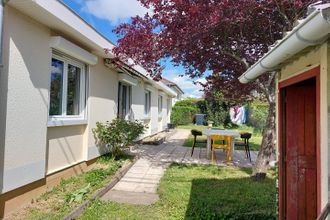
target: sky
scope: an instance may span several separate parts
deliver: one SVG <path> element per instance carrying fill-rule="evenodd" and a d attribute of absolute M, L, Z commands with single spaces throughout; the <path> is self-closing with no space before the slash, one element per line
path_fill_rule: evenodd
<path fill-rule="evenodd" d="M 123 22 L 129 22 L 131 17 L 137 15 L 142 15 L 149 11 L 145 8 L 136 0 L 62 0 L 66 4 L 77 13 L 86 21 L 114 43 L 116 44 L 118 38 L 112 31 L 116 26 Z M 184 73 L 184 68 L 179 66 L 178 68 L 174 66 L 169 62 L 164 63 L 165 67 L 163 73 L 163 77 L 168 79 L 177 84 L 185 93 L 185 97 L 191 97 L 198 98 L 203 95 L 202 88 L 200 85 L 193 83 L 193 80 L 186 76 L 180 77 L 178 76 Z M 205 82 L 205 77 L 197 80 L 201 82 Z"/>

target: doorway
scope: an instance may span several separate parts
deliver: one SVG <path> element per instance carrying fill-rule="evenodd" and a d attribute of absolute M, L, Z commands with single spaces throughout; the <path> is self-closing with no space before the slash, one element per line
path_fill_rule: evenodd
<path fill-rule="evenodd" d="M 318 101 L 319 97 L 319 87 L 317 81 L 319 80 L 317 76 L 313 76 L 314 71 L 308 71 L 289 81 L 280 84 L 280 109 L 279 113 L 280 131 L 280 146 L 280 175 L 280 218 L 291 220 L 297 219 L 302 220 L 316 219 L 318 212 L 318 202 L 319 198 L 318 186 L 319 182 L 318 169 L 319 135 L 318 137 L 319 127 L 318 119 L 319 105 Z"/>

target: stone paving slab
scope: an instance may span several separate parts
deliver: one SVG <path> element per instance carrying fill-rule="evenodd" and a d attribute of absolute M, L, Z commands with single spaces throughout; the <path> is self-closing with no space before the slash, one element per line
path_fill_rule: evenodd
<path fill-rule="evenodd" d="M 115 201 L 119 203 L 127 203 L 141 205 L 150 205 L 158 201 L 159 200 L 159 196 L 157 194 L 153 193 L 144 193 L 136 192 L 120 191 L 112 190 L 105 194 L 101 199 L 101 200 L 106 201 L 110 200 Z"/>

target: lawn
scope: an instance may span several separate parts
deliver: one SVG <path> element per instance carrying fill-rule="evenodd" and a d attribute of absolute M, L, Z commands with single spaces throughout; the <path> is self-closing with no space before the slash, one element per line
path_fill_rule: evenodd
<path fill-rule="evenodd" d="M 113 175 L 119 168 L 133 158 L 130 156 L 124 156 L 120 159 L 116 160 L 109 155 L 104 155 L 99 158 L 96 163 L 94 169 L 80 175 L 72 177 L 68 179 L 62 180 L 60 184 L 42 195 L 35 201 L 26 208 L 10 216 L 10 219 L 29 219 L 33 220 L 38 219 L 63 219 L 64 216 L 68 214 L 76 207 L 93 194 L 97 190 L 101 188 L 111 181 Z"/>
<path fill-rule="evenodd" d="M 267 178 L 261 182 L 255 182 L 250 178 L 251 170 L 246 168 L 242 169 L 233 167 L 220 167 L 209 165 L 186 165 L 172 164 L 161 179 L 158 189 L 160 200 L 156 203 L 149 206 L 122 204 L 111 202 L 105 202 L 98 200 L 93 201 L 80 218 L 81 219 L 180 219 L 276 219 L 276 198 L 275 173 L 272 171 L 267 174 Z"/>
<path fill-rule="evenodd" d="M 260 131 L 248 126 L 242 125 L 244 126 L 242 126 L 235 128 L 225 128 L 228 130 L 234 130 L 240 132 L 247 132 L 252 133 L 252 136 L 250 140 L 249 141 L 250 146 L 250 150 L 254 150 L 258 151 L 260 148 L 261 143 L 262 139 L 262 135 Z M 189 130 L 194 129 L 200 130 L 201 131 L 208 128 L 207 126 L 199 126 L 191 124 L 192 125 L 186 125 L 178 126 L 178 128 L 189 129 Z M 193 140 L 193 136 L 191 135 L 190 134 L 186 140 L 185 139 L 184 146 L 188 147 L 192 147 Z M 205 147 L 205 144 L 199 144 L 201 143 L 195 145 L 198 147 Z M 245 148 L 243 147 L 235 147 L 235 149 L 239 149 L 243 150 Z M 197 137 L 200 139 L 206 139 L 206 136 L 200 136 L 202 137 Z M 221 128 L 223 127 L 218 127 Z"/>

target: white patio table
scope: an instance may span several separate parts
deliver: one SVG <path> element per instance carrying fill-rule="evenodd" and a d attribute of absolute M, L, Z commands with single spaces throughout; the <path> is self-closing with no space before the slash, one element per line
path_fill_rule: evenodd
<path fill-rule="evenodd" d="M 231 136 L 235 138 L 236 137 L 240 137 L 240 133 L 236 131 L 224 130 L 220 129 L 216 129 L 208 128 L 209 129 L 204 129 L 202 132 L 202 134 L 207 136 L 207 158 L 210 159 L 211 155 L 211 135 L 220 135 Z M 235 141 L 232 141 L 231 144 L 231 155 L 233 155 L 234 151 L 234 149 Z"/>

